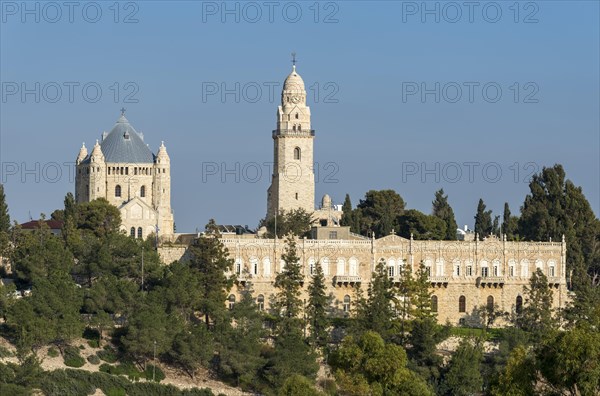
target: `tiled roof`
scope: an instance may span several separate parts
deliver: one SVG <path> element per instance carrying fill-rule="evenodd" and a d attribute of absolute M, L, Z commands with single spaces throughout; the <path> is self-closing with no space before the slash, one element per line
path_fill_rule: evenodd
<path fill-rule="evenodd" d="M 129 123 L 125 116 L 121 115 L 114 127 L 101 143 L 101 150 L 104 155 L 106 163 L 154 163 L 154 155 L 145 143 L 140 135 Z"/>

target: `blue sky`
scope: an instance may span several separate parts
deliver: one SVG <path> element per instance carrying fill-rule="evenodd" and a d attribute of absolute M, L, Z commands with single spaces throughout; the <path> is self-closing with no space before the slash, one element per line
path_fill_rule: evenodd
<path fill-rule="evenodd" d="M 456 2 L 412 2 L 233 2 L 161 1 L 76 3 L 71 11 L 61 3 L 27 2 L 29 14 L 21 2 L 2 1 L 0 27 L 0 119 L 2 176 L 12 217 L 20 222 L 61 207 L 64 195 L 75 188 L 69 172 L 83 141 L 90 148 L 104 130 L 111 130 L 123 105 L 131 122 L 155 152 L 163 139 L 172 161 L 172 203 L 178 232 L 195 231 L 213 217 L 220 223 L 256 225 L 265 212 L 275 117 L 282 82 L 291 69 L 290 52 L 297 52 L 298 70 L 306 82 L 316 136 L 317 200 L 326 192 L 339 204 L 348 192 L 356 205 L 368 189 L 396 189 L 409 206 L 429 213 L 434 192 L 444 187 L 460 224 L 472 224 L 479 197 L 499 216 L 506 201 L 515 214 L 528 191 L 527 176 L 545 166 L 562 163 L 569 178 L 582 187 L 597 215 L 600 211 L 599 2 L 591 1 L 478 2 L 470 9 Z M 239 94 L 209 95 L 207 89 L 216 87 L 235 91 Z M 39 93 L 39 103 L 33 93 L 22 95 L 23 88 Z M 275 86 L 275 100 L 269 99 L 269 86 Z"/>

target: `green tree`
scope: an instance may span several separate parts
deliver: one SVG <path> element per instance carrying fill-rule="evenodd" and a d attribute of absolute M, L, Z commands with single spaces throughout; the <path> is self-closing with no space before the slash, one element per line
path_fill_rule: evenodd
<path fill-rule="evenodd" d="M 94 233 L 96 236 L 101 237 L 111 233 L 118 233 L 121 222 L 120 212 L 116 207 L 103 198 L 100 198 L 95 200 L 77 205 L 77 228 L 83 230 L 88 230 Z"/>
<path fill-rule="evenodd" d="M 532 335 L 534 340 L 538 342 L 551 333 L 556 327 L 556 321 L 553 316 L 552 307 L 552 292 L 548 286 L 548 280 L 539 267 L 532 275 L 530 279 L 529 286 L 524 287 L 525 305 L 517 318 L 517 322 L 518 326 Z"/>
<path fill-rule="evenodd" d="M 363 313 L 365 316 L 361 321 L 366 325 L 366 329 L 374 331 L 381 335 L 384 339 L 388 339 L 392 335 L 394 322 L 393 321 L 396 315 L 393 308 L 392 304 L 397 305 L 397 301 L 394 293 L 393 280 L 388 277 L 387 269 L 384 262 L 380 261 L 377 265 L 372 275 L 372 279 L 367 290 L 367 297 Z"/>
<path fill-rule="evenodd" d="M 492 210 L 486 210 L 486 205 L 481 197 L 478 203 L 477 211 L 475 217 L 475 226 L 474 230 L 479 236 L 480 240 L 481 240 L 491 234 L 493 230 L 493 226 L 491 216 Z"/>
<path fill-rule="evenodd" d="M 214 349 L 214 339 L 212 334 L 208 331 L 204 325 L 195 323 L 182 327 L 173 337 L 172 342 L 165 354 L 168 360 L 178 367 L 185 371 L 192 379 L 196 370 L 202 366 L 207 366 L 213 357 Z"/>
<path fill-rule="evenodd" d="M 346 337 L 339 348 L 331 354 L 330 363 L 335 372 L 336 379 L 341 391 L 345 395 L 422 395 L 433 395 L 432 391 L 421 378 L 407 368 L 408 359 L 403 348 L 391 343 L 386 344 L 383 339 L 377 332 L 367 331 L 358 340 L 351 336 Z"/>
<path fill-rule="evenodd" d="M 507 236 L 507 240 L 511 241 L 518 238 L 518 220 L 519 220 L 517 216 L 512 216 L 511 213 L 508 202 L 505 202 L 504 206 L 502 226 L 502 232 Z"/>
<path fill-rule="evenodd" d="M 414 239 L 421 240 L 444 240 L 447 236 L 447 227 L 445 221 L 436 216 L 432 215 L 427 215 L 415 209 L 405 210 L 404 214 L 398 217 L 398 234 L 408 239 L 412 234 Z"/>
<path fill-rule="evenodd" d="M 581 395 L 596 395 L 600 388 L 600 333 L 596 330 L 591 330 L 587 328 L 575 328 L 568 331 L 557 332 L 553 338 L 538 348 L 537 358 L 540 363 L 541 372 L 551 385 L 556 394 Z"/>
<path fill-rule="evenodd" d="M 366 193 L 364 201 L 362 199 L 357 207 L 360 213 L 361 223 L 360 230 L 363 235 L 367 235 L 370 232 L 375 232 L 376 236 L 380 237 L 388 235 L 394 230 L 398 230 L 398 217 L 403 214 L 405 206 L 405 202 L 399 194 L 392 190 L 383 190 L 379 191 L 371 190 Z"/>
<path fill-rule="evenodd" d="M 444 194 L 443 188 L 435 192 L 435 200 L 432 203 L 432 215 L 442 220 L 446 225 L 446 233 L 443 239 L 448 240 L 456 240 L 457 223 L 456 222 L 454 213 L 452 208 L 448 202 L 448 196 Z"/>
<path fill-rule="evenodd" d="M 282 238 L 290 233 L 298 237 L 309 236 L 312 224 L 313 225 L 312 214 L 301 208 L 288 211 L 282 210 L 277 216 L 273 216 L 265 220 L 262 220 L 259 226 L 265 225 L 267 229 L 266 237 L 271 238 L 275 237 L 275 227 L 277 230 L 277 237 Z"/>
<path fill-rule="evenodd" d="M 568 179 L 562 166 L 557 164 L 550 168 L 544 168 L 540 173 L 533 176 L 529 186 L 531 192 L 526 197 L 522 207 L 518 226 L 520 236 L 527 240 L 536 241 L 552 239 L 559 242 L 564 234 L 568 247 L 566 265 L 567 275 L 580 269 L 591 274 L 600 274 L 600 221 L 595 215 L 581 188 L 576 186 Z M 581 276 L 573 278 L 573 287 L 576 291 L 579 286 L 575 281 L 587 281 Z"/>
<path fill-rule="evenodd" d="M 500 374 L 499 379 L 492 387 L 491 392 L 492 396 L 532 396 L 536 394 L 534 386 L 536 379 L 536 369 L 535 362 L 525 347 L 521 345 L 515 348 L 510 354 L 508 358 L 507 363 Z"/>
<path fill-rule="evenodd" d="M 273 353 L 269 357 L 265 373 L 266 380 L 276 388 L 281 387 L 285 379 L 294 374 L 298 374 L 310 378 L 314 378 L 318 368 L 313 351 L 305 341 L 302 332 L 302 322 L 299 317 L 302 309 L 302 301 L 300 297 L 303 279 L 294 237 L 290 233 L 286 240 L 286 246 L 282 258 L 285 265 L 275 278 L 274 286 L 278 289 L 275 299 L 274 312 L 277 318 L 277 327 L 275 332 Z"/>
<path fill-rule="evenodd" d="M 39 223 L 39 227 L 32 231 L 17 231 L 16 236 L 16 247 L 12 249 L 11 260 L 18 279 L 23 283 L 30 284 L 39 279 L 47 277 L 52 270 L 60 270 L 68 274 L 71 270 L 73 265 L 73 258 L 70 252 L 65 248 L 62 240 L 51 233 L 46 223 L 42 219 Z"/>
<path fill-rule="evenodd" d="M 266 359 L 260 355 L 264 346 L 263 339 L 267 334 L 263 327 L 263 314 L 259 311 L 254 299 L 251 284 L 247 284 L 241 291 L 241 300 L 235 304 L 231 312 L 231 316 L 234 322 L 234 326 L 229 326 L 225 332 L 218 337 L 219 343 L 217 356 L 214 360 L 216 369 L 223 378 L 230 379 L 238 386 L 248 387 L 253 386 L 260 370 L 266 364 Z"/>
<path fill-rule="evenodd" d="M 342 206 L 343 215 L 340 221 L 340 225 L 345 226 L 350 226 L 352 229 L 353 223 L 353 209 L 351 201 L 349 194 L 346 194 L 344 202 Z M 352 230 L 350 231 L 357 232 L 357 230 Z"/>
<path fill-rule="evenodd" d="M 300 297 L 303 279 L 303 276 L 301 272 L 300 259 L 297 252 L 296 242 L 292 234 L 287 236 L 285 249 L 281 258 L 285 265 L 283 269 L 278 273 L 275 279 L 274 287 L 278 289 L 276 296 L 275 306 L 276 314 L 288 318 L 296 319 L 300 315 L 302 307 L 302 301 Z"/>
<path fill-rule="evenodd" d="M 326 294 L 325 279 L 322 268 L 319 261 L 316 265 L 315 272 L 312 277 L 308 289 L 308 305 L 306 315 L 310 328 L 310 339 L 313 346 L 318 347 L 323 347 L 326 345 L 328 336 L 327 329 L 328 323 L 327 316 L 328 304 L 329 300 Z"/>
<path fill-rule="evenodd" d="M 21 351 L 37 348 L 50 342 L 63 345 L 73 339 L 81 336 L 84 325 L 80 317 L 80 311 L 82 304 L 82 292 L 73 281 L 70 275 L 58 270 L 52 270 L 46 277 L 34 278 L 31 296 L 16 301 L 7 312 L 7 323 L 12 330 L 17 340 L 17 346 Z"/>
<path fill-rule="evenodd" d="M 480 393 L 483 385 L 483 379 L 481 375 L 481 364 L 483 360 L 483 350 L 479 343 L 473 344 L 469 339 L 463 339 L 457 349 L 454 353 L 450 361 L 448 369 L 443 379 L 442 387 L 448 395 L 466 396 Z"/>
<path fill-rule="evenodd" d="M 148 294 L 145 299 L 140 301 L 136 304 L 136 308 L 128 319 L 125 334 L 121 337 L 121 341 L 128 355 L 144 363 L 153 358 L 156 350 L 156 357 L 168 351 L 173 341 L 172 336 L 179 332 L 180 327 L 178 322 L 173 316 L 169 316 L 166 312 L 166 307 L 163 299 L 158 292 Z"/>
<path fill-rule="evenodd" d="M 431 270 L 426 267 L 423 261 L 421 261 L 418 268 L 412 287 L 413 291 L 410 300 L 413 307 L 411 314 L 411 316 L 417 319 L 422 319 L 431 318 L 435 319 L 436 313 L 432 311 L 432 296 L 433 294 L 430 289 L 429 272 Z"/>
<path fill-rule="evenodd" d="M 297 374 L 295 374 L 286 379 L 282 386 L 278 392 L 278 396 L 324 396 L 324 394 L 315 388 L 313 382 L 307 378 Z"/>
<path fill-rule="evenodd" d="M 202 297 L 199 302 L 197 308 L 204 316 L 205 324 L 208 330 L 213 325 L 217 328 L 227 322 L 228 313 L 225 304 L 229 291 L 233 285 L 234 278 L 225 275 L 232 270 L 233 260 L 228 257 L 228 252 L 221 241 L 214 220 L 210 220 L 206 227 L 206 233 L 202 236 L 193 242 L 189 249 L 190 257 L 190 266 L 197 271 L 199 287 Z"/>
<path fill-rule="evenodd" d="M 9 213 L 4 190 L 4 186 L 0 183 L 0 256 L 3 256 L 7 251 L 9 238 L 8 237 L 11 226 Z"/>

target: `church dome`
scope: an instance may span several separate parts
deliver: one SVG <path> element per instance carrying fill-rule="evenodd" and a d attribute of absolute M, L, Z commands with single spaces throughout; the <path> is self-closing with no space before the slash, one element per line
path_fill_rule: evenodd
<path fill-rule="evenodd" d="M 102 141 L 101 146 L 102 151 L 105 157 L 105 161 L 111 163 L 154 163 L 154 155 L 144 142 L 141 136 L 129 123 L 123 113 L 113 128 Z"/>
<path fill-rule="evenodd" d="M 300 75 L 296 71 L 296 66 L 294 65 L 291 73 L 287 77 L 284 82 L 283 91 L 305 91 L 305 87 L 304 82 Z"/>

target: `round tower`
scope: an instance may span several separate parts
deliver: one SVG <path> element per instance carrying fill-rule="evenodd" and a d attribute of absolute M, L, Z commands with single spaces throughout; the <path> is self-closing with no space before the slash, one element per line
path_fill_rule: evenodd
<path fill-rule="evenodd" d="M 97 139 L 95 145 L 90 155 L 88 167 L 89 169 L 89 199 L 92 200 L 99 198 L 106 198 L 106 167 L 105 158 Z"/>

